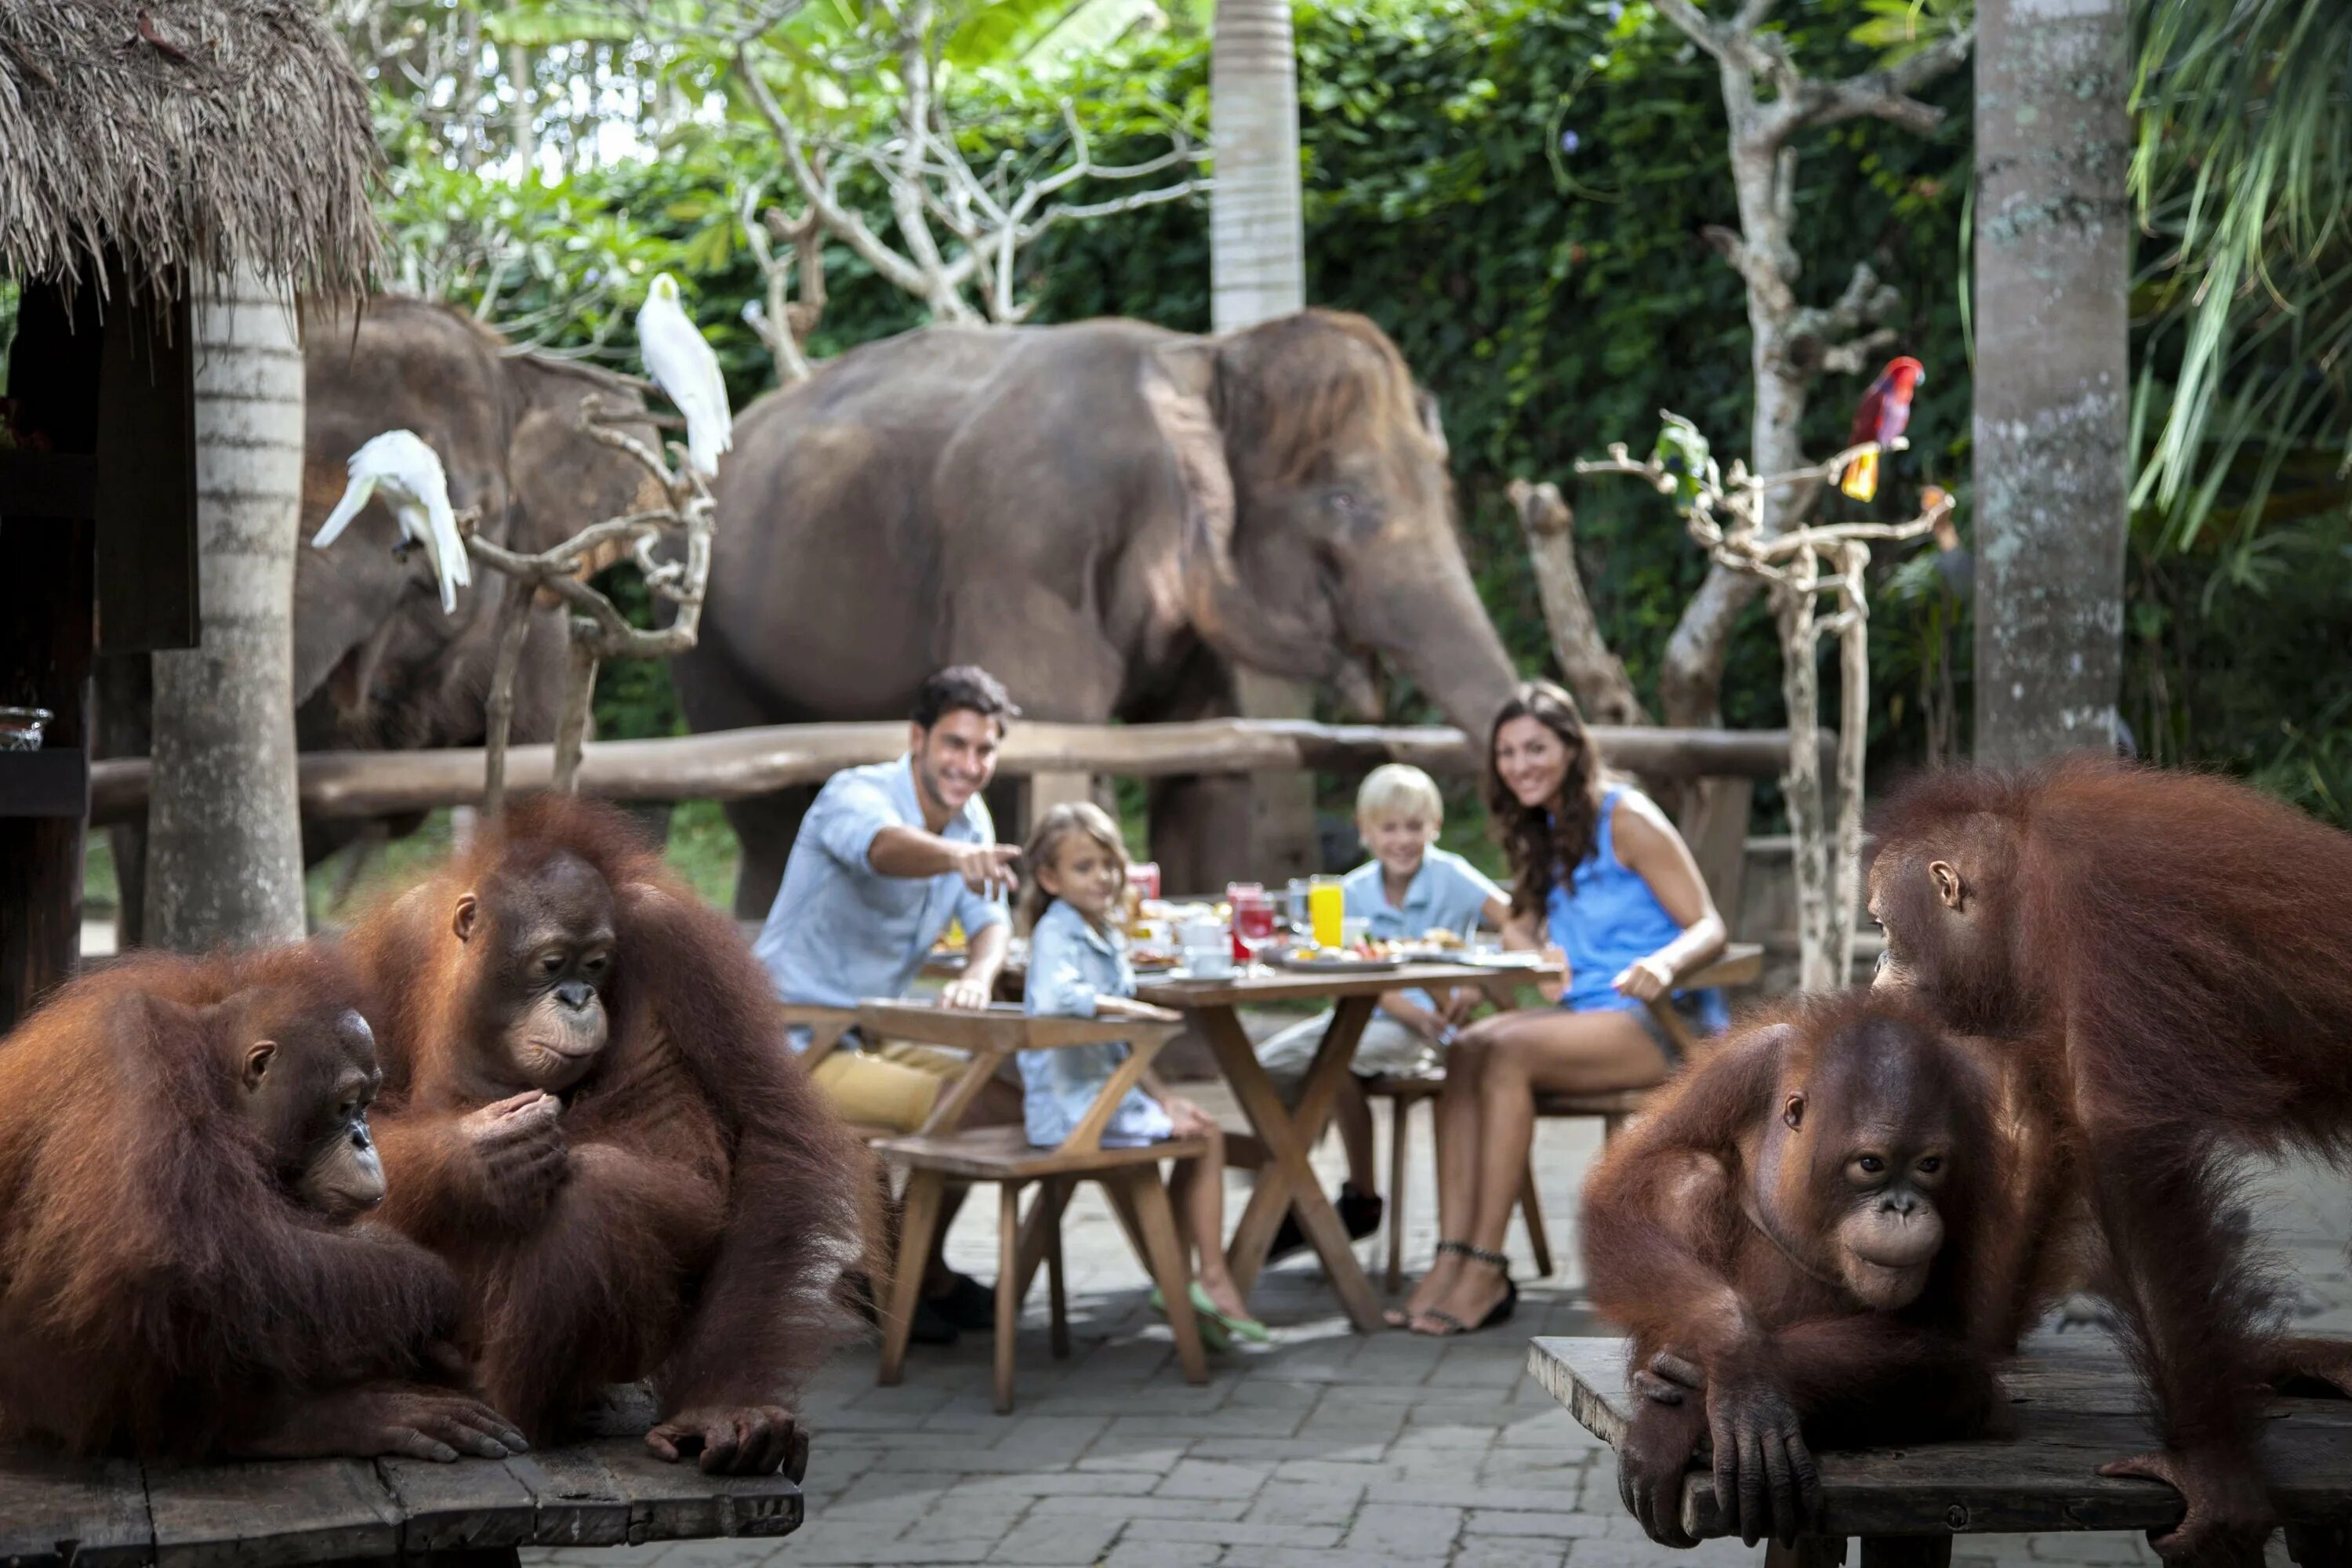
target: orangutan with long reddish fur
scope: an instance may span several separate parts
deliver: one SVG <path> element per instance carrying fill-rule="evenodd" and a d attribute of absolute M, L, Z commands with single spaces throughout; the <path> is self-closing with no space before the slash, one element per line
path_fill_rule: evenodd
<path fill-rule="evenodd" d="M 699 1447 L 703 1470 L 761 1474 L 798 1463 L 806 1447 L 788 1408 L 801 1377 L 836 1339 L 843 1267 L 856 1261 L 868 1189 L 866 1152 L 825 1110 L 785 1038 L 770 984 L 731 922 L 676 878 L 618 811 L 565 796 L 519 800 L 431 879 L 363 918 L 349 940 L 374 987 L 386 1060 L 386 1107 L 379 1123 L 393 1222 L 449 1260 L 469 1300 L 465 1339 L 485 1395 L 537 1441 L 562 1435 L 604 1385 L 653 1377 L 661 1405 L 647 1445 L 666 1460 Z"/>
<path fill-rule="evenodd" d="M 2001 1407 L 1991 1368 L 2065 1279 L 2067 1163 L 2041 1089 L 1993 1052 L 1948 1037 L 1916 1002 L 1859 992 L 1793 1004 L 1744 1025 L 1679 1077 L 1607 1152 L 1586 1184 L 1581 1234 L 1592 1305 L 1630 1331 L 1634 1411 L 1619 1449 L 1621 1497 L 1654 1539 L 1673 1546 L 1695 1545 L 1679 1515 L 1684 1474 L 1702 1444 L 1711 1444 L 1717 1504 L 1748 1544 L 1766 1534 L 1786 1542 L 1819 1523 L 1820 1489 L 1810 1446 L 1958 1437 L 1988 1430 Z"/>
<path fill-rule="evenodd" d="M 2154 1542 L 2169 1562 L 2255 1565 L 2274 1521 L 2253 1452 L 2263 1384 L 2304 1373 L 2352 1391 L 2352 1343 L 2281 1338 L 2260 1271 L 2250 1266 L 2231 1196 L 2235 1156 L 2304 1149 L 2341 1163 L 2352 1155 L 2352 838 L 2250 788 L 2219 778 L 2081 759 L 2027 773 L 1947 772 L 1913 780 L 1875 812 L 1870 907 L 1887 934 L 1880 986 L 1914 991 L 1952 1028 L 1991 1037 L 2072 1087 L 2065 1109 L 2109 1261 L 2101 1280 L 2158 1407 L 2163 1449 L 2108 1465 L 2104 1473 L 2161 1479 L 2182 1492 L 2188 1510 L 2179 1528 Z"/>
<path fill-rule="evenodd" d="M 422 1382 L 446 1376 L 459 1300 L 448 1271 L 427 1252 L 388 1228 L 357 1220 L 385 1191 L 366 1118 L 380 1076 L 355 975 L 318 949 L 290 948 L 244 957 L 195 960 L 146 953 L 68 983 L 0 1044 L 0 1437 L 46 1439 L 76 1453 L 126 1452 L 144 1457 L 504 1457 L 527 1446 L 508 1422 L 467 1396 Z"/>

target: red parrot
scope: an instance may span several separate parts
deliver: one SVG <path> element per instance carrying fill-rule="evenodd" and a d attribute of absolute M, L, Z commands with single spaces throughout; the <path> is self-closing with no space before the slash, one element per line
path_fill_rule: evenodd
<path fill-rule="evenodd" d="M 1889 447 L 1907 427 L 1914 389 L 1925 379 L 1924 368 L 1918 360 L 1906 356 L 1891 360 L 1870 386 L 1857 409 L 1849 437 L 1849 446 L 1875 441 L 1883 448 Z M 1866 502 L 1874 498 L 1882 454 L 1868 451 L 1853 458 L 1840 477 L 1840 488 L 1846 496 Z"/>

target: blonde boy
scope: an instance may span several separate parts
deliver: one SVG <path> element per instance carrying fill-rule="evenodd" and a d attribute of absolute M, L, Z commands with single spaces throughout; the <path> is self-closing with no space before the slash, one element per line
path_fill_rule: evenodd
<path fill-rule="evenodd" d="M 1345 915 L 1364 921 L 1371 938 L 1413 940 L 1440 930 L 1459 935 L 1481 922 L 1499 927 L 1508 911 L 1509 895 L 1463 858 L 1434 846 L 1443 823 L 1443 798 L 1428 773 L 1409 765 L 1387 764 L 1371 772 L 1360 789 L 1357 805 L 1358 835 L 1373 858 L 1343 879 Z M 1353 1071 L 1365 1076 L 1433 1074 L 1462 1008 L 1416 989 L 1384 994 L 1355 1051 Z M 1376 1190 L 1370 1113 L 1361 1090 L 1352 1078 L 1344 1085 L 1335 1110 L 1350 1173 L 1336 1205 L 1352 1236 L 1367 1235 L 1378 1226 L 1382 1205 Z M 1286 1100 L 1295 1102 L 1331 1015 L 1328 1012 L 1274 1035 L 1257 1048 L 1260 1059 Z M 1286 1220 L 1274 1250 L 1285 1251 L 1296 1226 Z"/>

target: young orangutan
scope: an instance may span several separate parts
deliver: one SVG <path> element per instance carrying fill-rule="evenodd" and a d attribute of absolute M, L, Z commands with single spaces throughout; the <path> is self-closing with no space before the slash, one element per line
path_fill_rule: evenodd
<path fill-rule="evenodd" d="M 1981 1432 L 2000 1407 L 1990 1361 L 2008 1350 L 2057 1282 L 2047 1223 L 2032 1220 L 2063 1190 L 2063 1162 L 2027 1086 L 1930 1026 L 1924 1009 L 1859 992 L 1798 1004 L 1740 1030 L 1687 1071 L 1608 1151 L 1585 1186 L 1583 1249 L 1593 1306 L 1631 1331 L 1636 1411 L 1620 1449 L 1620 1495 L 1655 1541 L 1690 1547 L 1679 1513 L 1683 1474 L 1702 1442 L 1711 1439 L 1717 1502 L 1749 1545 L 1767 1533 L 1786 1542 L 1819 1516 L 1819 1486 L 1808 1442 L 1863 1443 Z"/>
<path fill-rule="evenodd" d="M 142 1456 L 505 1456 L 527 1446 L 509 1424 L 470 1398 L 406 1380 L 446 1372 L 458 1297 L 446 1269 L 415 1244 L 378 1225 L 347 1223 L 379 1202 L 385 1187 L 366 1121 L 379 1074 L 355 977 L 319 949 L 298 948 L 207 962 L 146 954 L 70 982 L 0 1045 L 0 1436 L 46 1438 L 78 1453 L 125 1451 Z"/>
<path fill-rule="evenodd" d="M 450 1261 L 470 1303 L 464 1339 L 487 1396 L 537 1440 L 561 1435 L 604 1385 L 654 1377 L 662 1415 L 646 1443 L 666 1460 L 699 1447 L 705 1471 L 797 1472 L 806 1447 L 787 1406 L 801 1375 L 835 1340 L 840 1275 L 860 1248 L 868 1156 L 816 1098 L 784 1036 L 769 983 L 730 921 L 677 879 L 618 811 L 566 796 L 520 799 L 427 882 L 363 918 L 349 939 L 380 996 L 388 1081 L 379 1135 L 393 1192 L 386 1216 Z"/>
<path fill-rule="evenodd" d="M 2280 1338 L 2260 1272 L 2246 1266 L 2243 1226 L 2231 1200 L 2233 1156 L 2303 1148 L 2341 1163 L 2352 1151 L 2352 839 L 2254 790 L 2220 778 L 2078 759 L 2029 773 L 1952 772 L 1922 776 L 1894 794 L 1873 816 L 1879 849 L 1870 875 L 1871 909 L 1887 934 L 1880 986 L 1916 992 L 1950 1027 L 1990 1036 L 2070 1088 L 2063 1107 L 2111 1263 L 2100 1279 L 2158 1406 L 2164 1449 L 2105 1467 L 2173 1484 L 2188 1504 L 2181 1526 L 2154 1543 L 2169 1561 L 2257 1564 L 2274 1520 L 2252 1452 L 2263 1384 L 2299 1373 L 2352 1392 L 2352 1342 Z"/>

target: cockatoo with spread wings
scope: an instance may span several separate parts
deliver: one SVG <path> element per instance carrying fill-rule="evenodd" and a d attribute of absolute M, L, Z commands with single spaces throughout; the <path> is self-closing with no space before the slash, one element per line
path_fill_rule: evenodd
<path fill-rule="evenodd" d="M 648 374 L 687 419 L 688 463 L 705 478 L 715 477 L 719 453 L 731 449 L 731 415 L 717 357 L 682 308 L 676 279 L 665 273 L 656 276 L 636 319 L 641 357 Z"/>
<path fill-rule="evenodd" d="M 449 500 L 445 468 L 433 448 L 410 430 L 397 429 L 380 434 L 359 447 L 350 459 L 348 488 L 312 541 L 315 549 L 330 546 L 373 496 L 380 493 L 404 537 L 396 552 L 403 554 L 413 545 L 422 545 L 434 569 L 445 616 L 455 612 L 457 588 L 471 584 L 470 562 Z"/>

